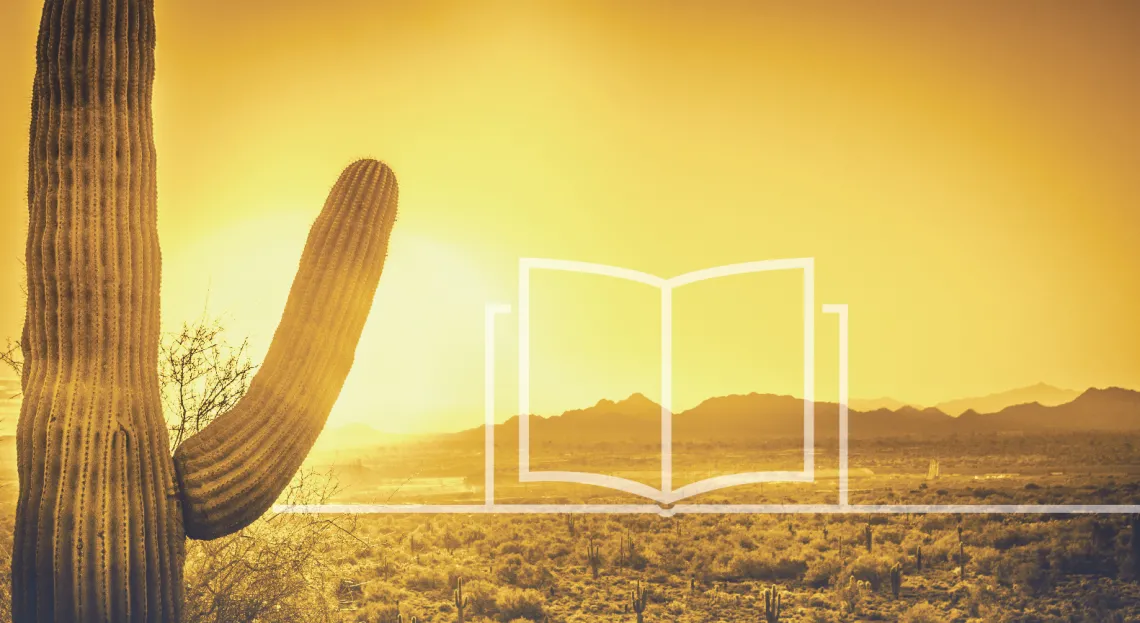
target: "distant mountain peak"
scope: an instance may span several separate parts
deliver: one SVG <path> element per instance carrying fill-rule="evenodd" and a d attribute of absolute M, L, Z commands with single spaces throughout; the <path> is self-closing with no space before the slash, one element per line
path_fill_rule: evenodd
<path fill-rule="evenodd" d="M 1090 388 L 1083 392 L 1075 400 L 1082 401 L 1135 401 L 1140 402 L 1140 392 L 1133 390 L 1112 386 L 1104 388 Z"/>
<path fill-rule="evenodd" d="M 953 416 L 958 416 L 972 410 L 979 413 L 996 413 L 1015 405 L 1038 403 L 1044 406 L 1054 406 L 1070 402 L 1079 396 L 1080 392 L 1056 387 L 1043 382 L 1039 382 L 1033 385 L 1017 388 L 981 396 L 969 397 L 947 401 L 934 405 L 940 410 Z"/>
<path fill-rule="evenodd" d="M 848 399 L 848 407 L 857 411 L 866 412 L 875 411 L 881 409 L 896 411 L 904 407 L 911 406 L 917 406 L 913 403 L 907 402 L 889 397 L 881 397 L 877 398 L 863 399 L 858 398 Z"/>
<path fill-rule="evenodd" d="M 639 404 L 646 405 L 646 404 L 651 405 L 659 406 L 659 403 L 656 402 L 639 392 L 636 392 L 620 402 L 633 405 Z"/>

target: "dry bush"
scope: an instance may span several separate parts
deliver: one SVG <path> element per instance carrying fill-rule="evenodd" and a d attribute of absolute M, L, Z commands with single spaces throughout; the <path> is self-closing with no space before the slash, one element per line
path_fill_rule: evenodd
<path fill-rule="evenodd" d="M 465 594 L 471 599 L 468 607 L 472 615 L 489 617 L 494 615 L 498 612 L 497 603 L 497 588 L 489 582 L 480 580 L 476 580 L 465 584 L 464 587 Z"/>
<path fill-rule="evenodd" d="M 234 535 L 210 541 L 192 541 L 188 542 L 185 572 L 186 594 L 185 623 L 218 623 L 240 621 L 272 623 L 336 621 L 339 604 L 333 593 L 341 579 L 332 560 L 332 552 L 343 546 L 342 541 L 352 538 L 351 517 L 302 514 L 270 514 Z M 329 474 L 303 469 L 289 486 L 281 502 L 288 504 L 319 504 L 327 502 L 336 491 L 335 481 Z"/>
<path fill-rule="evenodd" d="M 530 621 L 541 621 L 544 615 L 545 605 L 545 599 L 541 593 L 532 589 L 521 589 L 507 586 L 499 589 L 495 598 L 501 621 L 511 621 L 519 619 Z"/>
<path fill-rule="evenodd" d="M 798 580 L 803 576 L 807 566 L 803 560 L 782 554 L 776 554 L 769 550 L 756 550 L 748 552 L 740 552 L 733 556 L 729 567 L 730 579 L 747 579 L 765 581 L 771 581 Z"/>
<path fill-rule="evenodd" d="M 821 556 L 808 562 L 803 577 L 804 584 L 814 588 L 823 588 L 835 584 L 843 571 L 843 565 L 837 556 Z"/>
<path fill-rule="evenodd" d="M 845 568 L 841 579 L 845 582 L 847 577 L 853 577 L 858 581 L 864 581 L 868 583 L 873 591 L 878 591 L 889 576 L 889 570 L 893 563 L 888 557 L 874 554 L 862 554 L 848 564 Z"/>
<path fill-rule="evenodd" d="M 913 606 L 903 613 L 902 617 L 899 619 L 900 623 L 947 623 L 948 619 L 944 618 L 937 609 L 933 605 L 924 602 Z"/>
<path fill-rule="evenodd" d="M 442 594 L 449 589 L 448 576 L 443 570 L 428 567 L 418 566 L 406 571 L 404 575 L 404 584 L 410 590 L 422 593 L 437 593 Z"/>
<path fill-rule="evenodd" d="M 197 433 L 218 416 L 232 408 L 244 396 L 255 369 L 248 356 L 248 338 L 235 347 L 226 343 L 223 325 L 219 319 L 201 318 L 193 323 L 184 323 L 180 331 L 166 336 L 159 345 L 158 372 L 164 413 L 169 427 L 171 451 L 175 450 L 185 439 Z"/>
<path fill-rule="evenodd" d="M 323 516 L 303 514 L 269 514 L 235 534 L 212 541 L 188 541 L 185 571 L 186 594 L 185 623 L 215 623 L 256 620 L 260 623 L 336 620 L 339 605 L 334 593 L 341 579 L 335 572 L 335 553 L 348 541 L 361 542 L 355 535 L 355 518 L 348 516 Z M 244 396 L 255 369 L 248 356 L 248 340 L 236 346 L 227 345 L 221 321 L 203 317 L 164 337 L 160 345 L 158 372 L 172 450 L 232 407 Z M 319 504 L 328 502 L 339 489 L 333 473 L 302 469 L 283 494 L 282 504 Z"/>

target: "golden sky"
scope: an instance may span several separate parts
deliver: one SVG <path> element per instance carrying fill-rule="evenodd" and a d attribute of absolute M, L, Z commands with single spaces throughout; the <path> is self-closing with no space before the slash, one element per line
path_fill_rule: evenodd
<path fill-rule="evenodd" d="M 774 3 L 709 1 L 407 2 L 364 0 L 156 0 L 159 32 L 156 104 L 164 322 L 170 328 L 203 312 L 224 316 L 234 338 L 250 335 L 256 357 L 263 355 L 284 304 L 308 228 L 341 168 L 361 155 L 383 158 L 399 176 L 401 216 L 373 311 L 332 423 L 363 421 L 388 431 L 413 432 L 475 426 L 481 420 L 483 305 L 515 302 L 518 257 L 549 257 L 617 265 L 666 276 L 722 264 L 774 258 L 815 257 L 817 302 L 851 305 L 851 395 L 928 403 L 1041 382 L 1072 388 L 1112 385 L 1140 387 L 1140 50 L 1140 5 L 1132 2 Z M 537 413 L 552 413 L 637 391 L 657 395 L 658 296 L 646 287 L 571 275 L 536 275 L 532 404 Z M 712 395 L 753 390 L 801 393 L 797 276 L 775 274 L 704 283 L 676 293 L 676 408 Z M 0 16 L 0 336 L 20 334 L 28 117 L 39 2 L 4 0 Z M 515 316 L 499 320 L 499 417 L 514 412 Z M 818 314 L 817 396 L 835 397 L 835 319 Z"/>

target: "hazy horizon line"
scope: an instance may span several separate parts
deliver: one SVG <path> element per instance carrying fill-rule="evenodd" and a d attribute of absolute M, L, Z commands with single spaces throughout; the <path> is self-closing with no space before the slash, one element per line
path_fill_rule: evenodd
<path fill-rule="evenodd" d="M 1091 390 L 1100 390 L 1119 389 L 1132 392 L 1140 392 L 1140 390 L 1118 385 L 1089 386 L 1083 389 L 1072 389 L 1041 382 L 982 395 L 969 396 L 941 401 L 935 405 L 921 405 L 898 400 L 903 406 L 920 409 L 937 409 L 937 404 L 984 398 L 1020 390 L 1042 386 L 1074 393 L 1079 397 Z M 424 430 L 412 432 L 395 432 L 376 427 L 370 421 L 352 420 L 334 426 L 333 429 L 340 429 L 352 426 L 366 426 L 379 433 L 409 437 L 459 433 L 482 427 L 482 422 L 470 426 L 458 428 Z M 587 410 L 607 401 L 616 404 L 623 402 L 639 395 L 656 404 L 660 403 L 648 397 L 644 392 L 635 391 L 622 398 L 616 399 L 604 397 L 588 405 L 566 409 L 558 413 L 547 414 L 531 413 L 529 417 L 550 418 L 562 417 L 571 412 Z M 791 394 L 753 391 L 746 393 L 732 393 L 707 397 L 692 407 L 675 413 L 679 415 L 696 408 L 709 400 L 737 396 L 759 395 L 802 400 L 802 398 Z M 868 398 L 849 398 L 848 406 L 857 401 L 897 400 L 891 397 Z M 513 413 L 504 420 L 496 422 L 496 425 L 503 425 L 521 414 Z M 837 400 L 815 400 L 816 404 L 830 403 L 835 405 Z M 959 416 L 946 413 L 948 417 L 955 418 Z M 897 409 L 887 409 L 893 412 Z"/>

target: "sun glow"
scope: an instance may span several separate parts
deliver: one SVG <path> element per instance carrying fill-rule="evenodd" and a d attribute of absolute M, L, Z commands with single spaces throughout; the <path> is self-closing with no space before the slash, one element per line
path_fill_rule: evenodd
<path fill-rule="evenodd" d="M 167 329 L 204 312 L 224 317 L 232 339 L 250 336 L 255 359 L 265 352 L 286 299 L 308 230 L 341 168 L 359 156 L 383 158 L 399 176 L 401 213 L 373 311 L 332 422 L 362 421 L 393 431 L 447 430 L 477 425 L 481 418 L 483 305 L 515 302 L 518 258 L 541 257 L 594 262 L 669 276 L 711 266 L 776 258 L 815 257 L 818 302 L 850 303 L 852 396 L 888 396 L 924 404 L 1045 382 L 1064 387 L 1140 386 L 1140 360 L 1127 345 L 1140 343 L 1140 254 L 1131 233 L 1140 230 L 1140 188 L 1135 183 L 1140 40 L 1106 4 L 1075 12 L 1056 4 L 944 5 L 879 3 L 860 7 L 716 3 L 410 3 L 346 1 L 334 11 L 314 11 L 310 2 L 161 2 L 155 110 L 163 274 L 163 320 Z M 548 413 L 651 389 L 636 372 L 623 382 L 598 370 L 656 370 L 655 350 L 621 346 L 643 317 L 640 308 L 604 305 L 588 324 L 576 299 L 608 295 L 602 285 L 551 293 L 547 332 L 534 340 L 607 357 L 592 370 L 585 356 L 554 361 L 541 410 Z M 25 218 L 27 111 L 39 3 L 9 2 L 0 7 L 0 48 L 9 71 L 0 84 L 0 196 L 3 212 L 0 335 L 18 336 L 23 316 L 20 280 Z M 758 367 L 736 320 L 776 321 L 773 293 L 711 287 L 689 306 L 706 321 L 692 358 L 676 363 L 693 385 L 674 389 L 688 400 L 732 390 L 747 378 L 762 378 L 771 392 L 798 394 L 801 377 Z M 831 324 L 818 321 L 818 397 L 834 397 Z M 500 395 L 512 396 L 514 318 L 502 318 Z M 509 417 L 515 406 L 503 399 L 498 417 Z"/>

